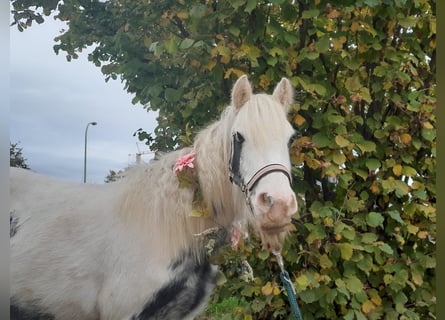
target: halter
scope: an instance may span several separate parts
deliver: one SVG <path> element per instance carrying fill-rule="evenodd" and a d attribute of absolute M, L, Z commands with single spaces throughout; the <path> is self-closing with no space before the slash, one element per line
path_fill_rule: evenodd
<path fill-rule="evenodd" d="M 286 175 L 288 179 L 290 184 L 292 184 L 292 179 L 290 174 L 287 168 L 280 164 L 269 164 L 263 167 L 256 172 L 246 184 L 244 181 L 244 179 L 240 172 L 240 165 L 242 145 L 245 140 L 243 136 L 239 132 L 235 132 L 232 137 L 232 151 L 231 158 L 229 164 L 229 178 L 232 183 L 240 187 L 241 191 L 245 194 L 246 200 L 251 208 L 250 198 L 250 194 L 253 189 L 260 180 L 267 175 L 273 172 L 280 172 Z"/>

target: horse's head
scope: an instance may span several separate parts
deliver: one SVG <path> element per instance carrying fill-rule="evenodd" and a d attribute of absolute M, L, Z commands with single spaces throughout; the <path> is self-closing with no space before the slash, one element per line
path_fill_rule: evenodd
<path fill-rule="evenodd" d="M 287 113 L 293 101 L 293 90 L 289 81 L 284 77 L 276 87 L 272 95 L 261 94 L 253 95 L 251 86 L 246 76 L 242 76 L 235 84 L 232 91 L 232 106 L 237 113 L 232 128 L 232 152 L 230 164 L 230 176 L 233 183 L 239 186 L 244 193 L 248 204 L 252 213 L 250 222 L 261 235 L 263 245 L 275 251 L 280 249 L 291 224 L 291 216 L 297 211 L 297 203 L 295 194 L 291 188 L 291 168 L 288 147 L 289 141 L 295 132 L 287 119 Z"/>

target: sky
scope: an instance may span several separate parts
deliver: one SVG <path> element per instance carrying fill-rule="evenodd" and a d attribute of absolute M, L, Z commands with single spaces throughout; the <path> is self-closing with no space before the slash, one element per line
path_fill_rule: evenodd
<path fill-rule="evenodd" d="M 132 105 L 131 101 L 133 97 L 124 90 L 124 84 L 119 80 L 111 80 L 105 83 L 105 78 L 98 67 L 87 60 L 87 56 L 84 52 L 79 58 L 68 62 L 63 52 L 56 55 L 53 49 L 54 39 L 65 26 L 52 18 L 47 18 L 42 25 L 34 24 L 23 32 L 19 32 L 16 27 L 10 27 L 10 143 L 18 143 L 31 170 L 60 179 L 76 182 L 83 182 L 85 135 L 86 126 L 90 122 L 97 122 L 96 126 L 89 125 L 87 136 L 87 183 L 102 184 L 110 170 L 119 170 L 135 163 L 135 155 L 139 150 L 146 153 L 149 149 L 132 134 L 141 127 L 150 134 L 156 125 L 156 113 L 146 111 L 141 104 Z M 142 156 L 143 162 L 148 162 L 153 155 L 148 153 Z"/>

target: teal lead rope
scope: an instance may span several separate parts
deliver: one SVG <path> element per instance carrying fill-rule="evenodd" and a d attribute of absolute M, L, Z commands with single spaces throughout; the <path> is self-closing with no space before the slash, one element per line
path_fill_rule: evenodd
<path fill-rule="evenodd" d="M 286 291 L 291 308 L 294 319 L 299 320 L 303 320 L 301 314 L 296 298 L 296 292 L 294 287 L 291 281 L 288 273 L 284 268 L 283 257 L 282 259 L 281 253 L 277 252 L 273 252 L 276 257 L 279 266 L 281 270 L 280 275 L 281 280 Z"/>

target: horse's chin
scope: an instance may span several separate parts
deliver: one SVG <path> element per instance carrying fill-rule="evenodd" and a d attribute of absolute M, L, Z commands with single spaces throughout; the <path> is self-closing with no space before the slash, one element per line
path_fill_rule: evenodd
<path fill-rule="evenodd" d="M 260 227 L 260 232 L 263 248 L 272 252 L 280 252 L 282 248 L 284 242 L 289 233 L 291 225 L 290 223 L 285 223 L 287 224 L 270 226 L 269 225 Z"/>

